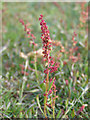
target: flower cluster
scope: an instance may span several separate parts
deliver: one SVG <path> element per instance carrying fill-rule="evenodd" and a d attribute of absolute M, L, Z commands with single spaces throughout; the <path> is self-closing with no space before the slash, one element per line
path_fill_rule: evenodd
<path fill-rule="evenodd" d="M 52 42 L 49 41 L 50 39 L 49 31 L 45 21 L 43 18 L 43 15 L 40 15 L 39 20 L 41 20 L 41 22 L 40 22 L 42 33 L 41 31 L 42 35 L 41 33 L 41 38 L 43 42 L 43 52 L 45 60 L 44 58 L 45 62 L 47 60 L 48 62 L 49 57 L 49 53 L 51 49 L 51 44 L 50 43 Z"/>
<path fill-rule="evenodd" d="M 33 45 L 34 47 L 33 46 L 33 51 L 35 51 L 35 47 L 36 46 L 38 45 L 34 42 L 35 36 L 31 33 L 31 29 L 29 28 L 30 24 L 29 23 L 25 24 L 25 22 L 21 19 L 19 20 L 22 25 L 23 25 L 24 29 L 24 30 L 27 34 L 27 38 L 31 39 L 30 40 L 29 44 L 30 42 L 30 45 Z M 29 73 L 25 71 L 25 66 L 21 64 L 20 65 L 21 69 L 21 73 L 24 75 L 28 76 L 29 74 Z M 28 66 L 27 69 L 32 71 L 36 71 Z M 36 61 L 36 56 L 35 59 Z"/>
<path fill-rule="evenodd" d="M 38 45 L 34 42 L 34 40 L 36 37 L 31 33 L 31 29 L 27 27 L 31 24 L 27 23 L 26 25 L 22 19 L 21 19 L 19 20 L 22 25 L 24 26 L 24 30 L 27 34 L 27 38 L 30 38 L 30 44 L 34 44 L 32 45 L 36 46 Z"/>
<path fill-rule="evenodd" d="M 43 31 L 41 32 L 42 34 L 41 34 L 41 38 L 43 42 L 43 54 L 44 56 L 43 57 L 44 57 L 44 61 L 47 61 L 48 62 L 48 67 L 44 71 L 45 74 L 47 74 L 50 71 L 52 73 L 58 70 L 57 69 L 59 67 L 57 63 L 55 64 L 54 59 L 50 56 L 50 51 L 51 51 L 51 41 L 50 41 L 50 35 L 49 34 L 48 26 L 46 24 L 45 20 L 43 19 L 43 15 L 40 15 L 39 20 L 41 20 L 40 25 L 41 25 L 41 30 Z M 54 64 L 55 64 L 55 65 Z M 54 66 L 53 65 L 54 65 Z"/>
<path fill-rule="evenodd" d="M 81 23 L 86 23 L 86 22 L 88 18 L 88 7 L 85 8 L 85 2 L 81 4 L 81 8 L 82 12 L 81 11 L 80 19 Z M 83 25 L 80 26 L 83 27 Z M 86 9 L 86 10 L 85 11 L 85 9 Z"/>
<path fill-rule="evenodd" d="M 74 39 L 78 36 L 77 35 L 74 31 L 73 37 L 72 35 L 73 48 L 70 48 L 69 51 L 69 55 L 70 53 L 69 59 L 73 61 L 74 63 L 78 61 L 80 58 L 80 53 L 77 54 L 77 56 L 74 56 L 73 53 L 75 53 L 78 49 L 77 45 L 76 47 L 77 41 Z"/>
<path fill-rule="evenodd" d="M 77 43 L 77 41 L 75 41 L 75 37 L 77 37 L 77 33 L 76 35 L 75 31 L 72 37 L 73 45 L 74 47 Z"/>

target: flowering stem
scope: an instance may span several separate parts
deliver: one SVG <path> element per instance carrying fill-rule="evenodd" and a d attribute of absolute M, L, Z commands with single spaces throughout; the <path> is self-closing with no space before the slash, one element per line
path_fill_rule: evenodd
<path fill-rule="evenodd" d="M 54 89 L 54 93 L 53 104 L 53 118 L 55 118 L 55 102 L 56 96 L 55 87 Z"/>
<path fill-rule="evenodd" d="M 46 81 L 46 96 L 44 108 L 45 115 L 46 117 L 46 110 L 47 98 L 48 93 L 49 81 L 49 69 L 48 71 Z M 49 67 L 49 53 L 48 55 L 48 69 Z"/>
<path fill-rule="evenodd" d="M 44 110 L 45 117 L 47 117 L 46 114 L 46 108 L 47 100 L 47 96 L 48 92 L 47 94 L 48 89 L 49 79 L 49 72 L 47 73 L 46 84 L 46 88 L 45 97 Z"/>
<path fill-rule="evenodd" d="M 43 44 L 43 50 L 42 54 L 43 52 L 44 62 L 45 60 L 47 65 L 48 64 L 46 69 L 44 71 L 45 75 L 46 73 L 44 82 L 46 85 L 46 90 L 44 96 L 44 112 L 45 118 L 47 118 L 46 111 L 48 96 L 48 95 L 52 93 L 52 90 L 49 90 L 49 72 L 52 73 L 56 71 L 57 71 L 58 66 L 57 65 L 56 63 L 54 66 L 54 62 L 55 63 L 50 55 L 51 48 L 52 46 L 50 41 L 50 37 L 48 27 L 46 24 L 45 20 L 43 19 L 43 15 L 41 14 L 39 18 L 39 19 L 41 22 L 40 21 L 41 29 L 41 34 L 42 32 L 41 37 Z M 53 82 L 52 87 L 55 87 L 56 90 L 55 82 L 54 80 L 54 84 Z M 55 117 L 54 113 L 54 109 L 52 105 L 53 111 L 53 116 Z M 56 100 L 53 100 L 54 104 L 55 102 L 54 101 Z M 54 106 L 55 108 L 55 105 Z"/>
<path fill-rule="evenodd" d="M 47 118 L 46 113 L 46 96 L 44 96 L 44 102 L 45 100 L 44 105 L 44 112 L 45 118 Z"/>

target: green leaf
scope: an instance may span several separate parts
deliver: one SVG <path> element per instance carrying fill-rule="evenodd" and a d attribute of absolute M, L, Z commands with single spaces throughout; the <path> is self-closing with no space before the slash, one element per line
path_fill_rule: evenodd
<path fill-rule="evenodd" d="M 44 116 L 44 113 L 42 109 L 41 110 L 41 106 L 39 100 L 39 96 L 37 94 L 36 98 L 39 108 Z"/>
<path fill-rule="evenodd" d="M 85 72 L 88 73 L 88 66 L 85 66 Z"/>
<path fill-rule="evenodd" d="M 61 113 L 61 109 L 60 109 L 56 117 L 56 118 L 60 118 L 59 117 Z"/>
<path fill-rule="evenodd" d="M 23 118 L 23 113 L 21 111 L 19 117 L 22 118 Z"/>
<path fill-rule="evenodd" d="M 46 84 L 42 83 L 41 82 L 40 87 L 45 94 L 45 85 Z"/>
<path fill-rule="evenodd" d="M 63 63 L 61 59 L 60 62 L 60 67 L 63 68 Z"/>
<path fill-rule="evenodd" d="M 48 91 L 48 93 L 51 88 L 54 81 L 54 77 L 53 80 L 50 82 Z"/>
<path fill-rule="evenodd" d="M 29 118 L 32 118 L 32 111 L 30 110 L 29 114 Z"/>
<path fill-rule="evenodd" d="M 77 71 L 76 76 L 79 77 L 79 71 Z"/>
<path fill-rule="evenodd" d="M 72 119 L 75 115 L 75 113 L 74 108 L 71 113 Z"/>
<path fill-rule="evenodd" d="M 48 107 L 46 107 L 47 111 L 47 112 L 50 118 L 51 117 L 52 119 L 52 116 L 49 111 L 50 111 L 52 110 Z"/>
<path fill-rule="evenodd" d="M 65 102 L 66 108 L 68 107 L 68 98 Z"/>
<path fill-rule="evenodd" d="M 39 90 L 40 89 L 36 89 L 29 91 L 33 93 L 35 92 L 38 92 Z"/>

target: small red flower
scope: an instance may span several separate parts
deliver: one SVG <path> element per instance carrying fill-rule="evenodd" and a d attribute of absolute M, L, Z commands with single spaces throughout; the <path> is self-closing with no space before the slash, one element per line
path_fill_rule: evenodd
<path fill-rule="evenodd" d="M 44 60 L 45 61 L 49 64 L 48 65 L 47 67 L 44 71 L 44 73 L 48 75 L 49 74 L 49 70 L 51 74 L 52 73 L 56 71 L 57 71 L 57 70 L 59 66 L 59 64 L 57 63 L 55 63 L 54 58 L 53 58 L 50 56 L 51 46 L 52 48 L 51 44 L 49 32 L 48 27 L 46 24 L 45 20 L 43 19 L 43 15 L 40 15 L 39 20 L 40 20 L 41 30 L 41 34 L 42 32 L 41 37 L 43 45 L 43 53 L 42 51 Z M 47 95 L 45 94 L 43 95 L 48 97 L 48 95 L 52 93 L 52 90 L 55 94 L 56 93 L 55 78 L 54 79 L 54 80 L 50 90 L 49 91 Z M 45 80 L 47 80 L 46 78 L 43 82 L 46 83 L 47 86 L 47 81 Z M 53 80 L 51 77 L 50 82 Z"/>
<path fill-rule="evenodd" d="M 40 16 L 43 17 L 42 13 Z"/>
<path fill-rule="evenodd" d="M 45 83 L 46 83 L 46 80 L 42 81 Z"/>
<path fill-rule="evenodd" d="M 46 74 L 48 73 L 48 69 L 47 67 L 44 71 L 45 75 Z"/>
<path fill-rule="evenodd" d="M 52 90 L 49 90 L 49 94 L 53 93 L 52 92 Z"/>
<path fill-rule="evenodd" d="M 21 25 L 24 25 L 24 21 L 22 19 L 18 20 L 21 21 L 19 22 L 23 24 Z"/>

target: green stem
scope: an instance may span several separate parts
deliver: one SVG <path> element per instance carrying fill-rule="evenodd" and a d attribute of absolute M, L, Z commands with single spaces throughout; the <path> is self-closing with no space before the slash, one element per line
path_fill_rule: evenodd
<path fill-rule="evenodd" d="M 35 65 L 34 63 L 35 67 L 35 72 L 38 85 L 39 83 L 38 78 L 37 67 L 36 56 L 36 52 L 35 54 L 35 58 L 34 56 Z"/>
<path fill-rule="evenodd" d="M 21 92 L 20 98 L 20 102 L 22 102 L 23 93 L 25 84 L 25 80 L 23 80 Z"/>
<path fill-rule="evenodd" d="M 46 114 L 46 96 L 44 96 L 44 111 L 45 119 L 47 117 Z"/>
<path fill-rule="evenodd" d="M 23 93 L 25 86 L 26 81 L 25 78 L 25 74 L 24 75 L 24 79 L 23 80 L 21 92 L 20 97 L 20 104 L 22 101 Z M 26 71 L 28 64 L 28 59 L 26 59 L 25 68 L 25 73 Z"/>
<path fill-rule="evenodd" d="M 54 106 L 53 109 L 53 118 L 55 118 Z"/>
<path fill-rule="evenodd" d="M 46 110 L 47 98 L 48 91 L 49 83 L 49 71 L 48 71 L 46 79 L 46 90 L 45 94 L 46 94 L 44 98 L 44 102 L 45 100 L 44 105 L 44 110 L 45 118 L 47 118 L 46 114 Z M 47 58 L 48 64 L 48 69 L 49 67 L 49 54 L 48 56 L 48 60 Z"/>

